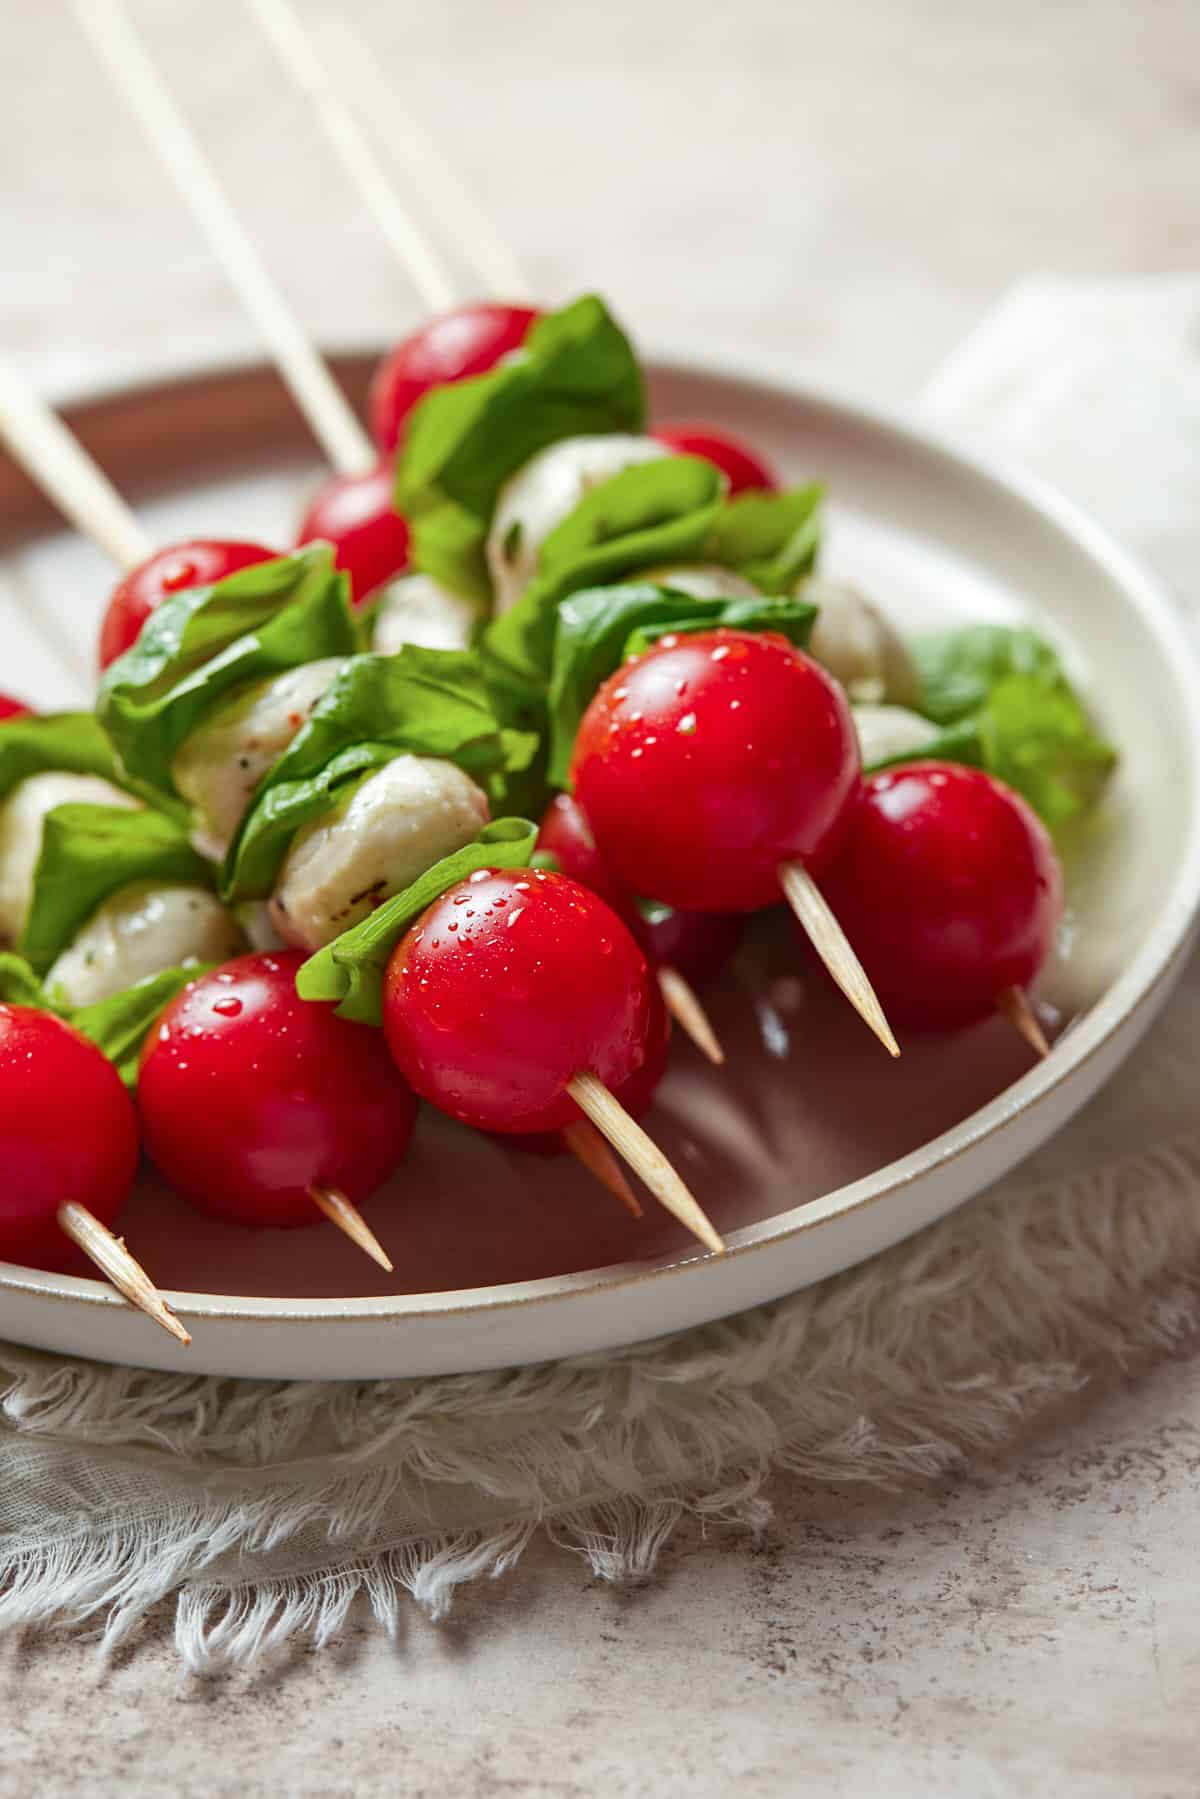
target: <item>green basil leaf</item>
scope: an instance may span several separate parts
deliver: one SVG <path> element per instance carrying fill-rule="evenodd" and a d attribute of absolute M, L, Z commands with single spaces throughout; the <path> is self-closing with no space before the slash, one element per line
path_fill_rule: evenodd
<path fill-rule="evenodd" d="M 700 559 L 734 570 L 768 594 L 789 593 L 814 567 L 821 542 L 823 487 L 817 483 L 777 493 L 746 492 L 728 501 L 715 520 Z"/>
<path fill-rule="evenodd" d="M 146 1037 L 165 1009 L 184 986 L 206 973 L 211 965 L 196 965 L 165 969 L 106 999 L 67 1013 L 68 1022 L 94 1043 L 114 1065 L 127 1087 L 136 1088 L 140 1055 Z"/>
<path fill-rule="evenodd" d="M 538 320 L 519 351 L 486 374 L 431 390 L 411 413 L 397 470 L 396 505 L 409 521 L 414 537 L 414 565 L 455 591 L 483 601 L 491 597 L 482 548 L 500 488 L 509 477 L 546 446 L 570 436 L 640 431 L 645 418 L 641 372 L 627 338 L 597 297 L 588 296 Z"/>
<path fill-rule="evenodd" d="M 665 632 L 692 632 L 726 626 L 731 628 L 780 631 L 801 648 L 807 641 L 817 609 L 804 600 L 771 598 L 701 599 L 647 583 L 631 584 L 573 592 L 558 608 L 552 670 L 549 683 L 550 747 L 548 779 L 555 786 L 565 788 L 579 723 L 599 685 L 632 654 L 639 654 Z"/>
<path fill-rule="evenodd" d="M 394 655 L 363 654 L 349 660 L 262 784 L 230 850 L 222 874 L 222 893 L 229 900 L 266 897 L 270 891 L 296 832 L 331 808 L 342 788 L 404 753 L 450 759 L 497 797 L 503 797 L 506 771 L 525 766 L 537 745 L 530 737 L 500 728 L 476 654 L 407 645 Z"/>
<path fill-rule="evenodd" d="M 138 789 L 177 799 L 170 768 L 176 751 L 208 711 L 233 688 L 323 658 L 348 655 L 362 647 L 361 628 L 351 611 L 345 577 L 334 569 L 330 545 L 317 543 L 291 554 L 241 570 L 213 586 L 187 590 L 167 599 L 147 620 L 134 646 L 108 669 L 101 684 L 96 711 L 127 774 Z"/>
<path fill-rule="evenodd" d="M 297 976 L 297 991 L 305 1000 L 335 1002 L 339 1015 L 376 1026 L 382 1022 L 382 988 L 384 973 L 393 949 L 415 918 L 445 891 L 481 868 L 515 868 L 528 866 L 538 827 L 525 819 L 509 817 L 492 821 L 482 829 L 474 842 L 438 862 L 408 888 L 388 900 L 369 917 L 327 945 L 302 965 Z"/>
<path fill-rule="evenodd" d="M 514 607 L 491 622 L 483 637 L 483 652 L 491 680 L 500 688 L 513 693 L 538 716 L 553 659 L 558 610 L 564 598 L 583 589 L 609 584 L 634 571 L 662 563 L 696 560 L 721 505 L 723 479 L 710 463 L 691 457 L 656 460 L 629 468 L 594 487 L 547 538 L 541 549 L 538 575 Z"/>
<path fill-rule="evenodd" d="M 47 1002 L 41 983 L 26 959 L 20 955 L 12 952 L 2 952 L 0 956 L 0 1003 L 27 1006 L 43 1009 L 47 1008 Z"/>
<path fill-rule="evenodd" d="M 17 717 L 5 721 L 0 731 L 0 801 L 25 779 L 44 772 L 59 771 L 96 775 L 122 786 L 126 785 L 118 772 L 110 742 L 93 713 L 80 712 Z"/>
<path fill-rule="evenodd" d="M 981 624 L 920 635 L 908 644 L 917 668 L 920 686 L 918 710 L 937 723 L 950 723 L 974 713 L 983 705 L 996 682 L 1007 675 L 1031 676 L 1045 685 L 1054 685 L 1065 678 L 1057 652 L 1032 630 Z"/>
<path fill-rule="evenodd" d="M 1078 698 L 1064 678 L 1050 685 L 1037 676 L 1015 674 L 1004 677 L 993 686 L 985 704 L 973 721 L 983 747 L 983 766 L 1022 794 L 1054 833 L 1062 830 L 1095 805 L 1118 759 L 1115 748 L 1096 734 Z"/>
<path fill-rule="evenodd" d="M 1053 647 L 1030 629 L 977 625 L 920 636 L 911 646 L 920 678 L 920 710 L 937 724 L 969 723 L 982 749 L 981 765 L 1021 793 L 1055 833 L 1062 830 L 1094 805 L 1116 763 L 1116 751 L 1095 730 Z"/>
<path fill-rule="evenodd" d="M 45 818 L 29 913 L 19 948 L 39 974 L 46 970 L 108 896 L 130 883 L 144 881 L 214 886 L 214 869 L 192 848 L 180 823 L 152 809 L 136 813 L 102 805 L 70 803 L 55 808 Z"/>

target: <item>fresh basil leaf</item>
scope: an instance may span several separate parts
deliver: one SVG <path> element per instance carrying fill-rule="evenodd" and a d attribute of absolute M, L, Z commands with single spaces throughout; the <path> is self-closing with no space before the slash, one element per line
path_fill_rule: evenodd
<path fill-rule="evenodd" d="M 1065 679 L 1049 685 L 1037 676 L 1013 674 L 998 680 L 973 722 L 983 747 L 983 766 L 1024 796 L 1053 832 L 1059 832 L 1095 805 L 1118 759 L 1115 749 L 1096 734 L 1079 700 Z"/>
<path fill-rule="evenodd" d="M 177 799 L 170 768 L 176 751 L 204 716 L 230 689 L 320 659 L 351 654 L 362 646 L 361 627 L 352 614 L 345 576 L 334 569 L 330 545 L 317 543 L 291 554 L 241 570 L 213 586 L 186 590 L 165 600 L 145 623 L 135 645 L 108 669 L 101 684 L 96 711 L 129 778 L 141 789 Z"/>
<path fill-rule="evenodd" d="M 548 537 L 542 547 L 538 575 L 514 607 L 491 622 L 483 637 L 483 653 L 494 684 L 519 696 L 539 716 L 553 659 L 558 610 L 565 596 L 619 580 L 625 574 L 661 563 L 696 559 L 720 507 L 724 480 L 711 464 L 691 457 L 660 459 L 628 468 L 593 488 Z"/>
<path fill-rule="evenodd" d="M 724 627 L 781 632 L 801 648 L 807 642 L 816 609 L 804 600 L 771 598 L 701 599 L 647 583 L 631 584 L 573 592 L 558 608 L 552 668 L 549 683 L 550 741 L 548 777 L 553 786 L 565 787 L 580 721 L 599 685 L 631 655 L 638 654 L 666 632 L 691 632 Z"/>
<path fill-rule="evenodd" d="M 268 774 L 238 832 L 222 872 L 222 894 L 228 901 L 268 896 L 296 832 L 335 805 L 339 790 L 404 753 L 450 759 L 497 797 L 503 797 L 506 772 L 525 766 L 537 745 L 530 737 L 500 728 L 476 654 L 406 645 L 394 655 L 363 654 L 347 661 L 298 734 Z"/>
<path fill-rule="evenodd" d="M 94 1043 L 114 1065 L 127 1087 L 136 1088 L 141 1051 L 146 1037 L 165 1009 L 185 985 L 206 973 L 211 965 L 197 964 L 161 970 L 117 994 L 66 1014 L 68 1022 Z"/>
<path fill-rule="evenodd" d="M 1115 749 L 1096 732 L 1053 647 L 1029 629 L 978 625 L 921 636 L 911 645 L 920 679 L 920 710 L 937 723 L 969 723 L 982 747 L 981 765 L 1021 793 L 1053 831 L 1060 831 L 1095 804 L 1117 760 Z"/>
<path fill-rule="evenodd" d="M 80 712 L 16 717 L 5 721 L 0 734 L 0 801 L 25 779 L 50 770 L 95 775 L 124 786 L 117 769 L 111 744 L 93 713 Z"/>
<path fill-rule="evenodd" d="M 486 374 L 433 389 L 415 407 L 407 423 L 404 447 L 397 468 L 396 505 L 409 521 L 413 534 L 415 566 L 457 592 L 485 602 L 491 596 L 483 549 L 489 522 L 502 484 L 544 447 L 570 436 L 640 431 L 645 418 L 641 372 L 629 342 L 600 299 L 589 295 L 537 321 L 519 351 Z"/>
<path fill-rule="evenodd" d="M 48 1005 L 40 982 L 27 960 L 21 955 L 11 952 L 2 952 L 0 956 L 0 1003 L 27 1006 L 43 1009 Z"/>
<path fill-rule="evenodd" d="M 526 819 L 509 817 L 489 822 L 472 843 L 436 863 L 408 888 L 388 900 L 369 917 L 327 945 L 302 965 L 297 975 L 297 991 L 305 1000 L 334 1002 L 339 1015 L 362 1023 L 381 1024 L 383 977 L 393 949 L 415 918 L 445 891 L 481 868 L 515 868 L 528 866 L 537 835 L 537 826 Z"/>
<path fill-rule="evenodd" d="M 701 560 L 732 569 L 768 594 L 789 593 L 815 566 L 821 539 L 824 488 L 817 483 L 777 493 L 746 492 L 728 501 L 714 520 Z"/>
<path fill-rule="evenodd" d="M 72 803 L 56 807 L 44 820 L 28 918 L 19 947 L 35 969 L 43 974 L 106 898 L 128 884 L 143 881 L 213 886 L 214 868 L 192 848 L 181 825 L 164 814 L 150 810 L 135 812 L 99 805 Z"/>
<path fill-rule="evenodd" d="M 937 723 L 951 723 L 977 711 L 983 705 L 996 682 L 1007 675 L 1031 676 L 1045 685 L 1054 685 L 1065 679 L 1058 654 L 1032 630 L 983 624 L 919 635 L 909 645 L 920 679 L 918 710 Z"/>

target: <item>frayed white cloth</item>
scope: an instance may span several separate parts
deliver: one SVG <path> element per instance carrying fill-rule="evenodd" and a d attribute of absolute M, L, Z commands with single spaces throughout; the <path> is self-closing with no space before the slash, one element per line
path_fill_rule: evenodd
<path fill-rule="evenodd" d="M 1200 1026 L 1200 965 L 1195 966 L 1135 1060 L 1069 1129 L 987 1197 L 871 1263 L 775 1305 L 655 1344 L 528 1369 L 414 1381 L 341 1384 L 236 1382 L 76 1363 L 0 1345 L 0 1626 L 93 1623 L 106 1652 L 128 1641 L 151 1606 L 174 1594 L 179 1654 L 195 1672 L 249 1663 L 301 1635 L 323 1644 L 361 1594 L 390 1631 L 407 1596 L 441 1616 L 461 1583 L 506 1572 L 541 1529 L 610 1581 L 644 1577 L 685 1513 L 757 1530 L 769 1515 L 763 1488 L 772 1469 L 792 1469 L 812 1482 L 897 1485 L 930 1477 L 1006 1444 L 1082 1384 L 1180 1349 L 1200 1327 L 1200 1151 L 1190 1050 Z M 932 386 L 929 413 L 1040 466 L 1199 593 L 1200 282 L 1172 277 L 1161 282 L 1029 283 L 1003 303 Z"/>

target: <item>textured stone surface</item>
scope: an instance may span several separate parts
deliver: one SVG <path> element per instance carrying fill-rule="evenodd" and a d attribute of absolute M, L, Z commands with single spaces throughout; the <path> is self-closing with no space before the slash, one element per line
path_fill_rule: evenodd
<path fill-rule="evenodd" d="M 574 1561 L 540 1549 L 505 1583 L 465 1595 L 452 1622 L 436 1630 L 415 1613 L 396 1647 L 362 1631 L 252 1680 L 179 1684 L 166 1634 L 145 1640 L 100 1682 L 85 1642 L 8 1643 L 0 1651 L 0 1794 L 223 1794 L 605 1795 L 1016 1795 L 1038 1790 L 1108 1799 L 1188 1799 L 1200 1791 L 1200 1629 L 1194 1604 L 1200 1411 L 1194 1368 L 1184 1364 L 1077 1414 L 1011 1465 L 912 1500 L 780 1489 L 776 1525 L 764 1544 L 683 1533 L 667 1554 L 661 1580 L 639 1594 L 602 1589 Z M 1200 15 L 1193 0 L 1076 0 L 998 8 L 983 0 L 876 0 L 820 11 L 772 0 L 705 12 L 689 0 L 623 0 L 601 9 L 459 0 L 424 8 L 366 0 L 350 7 L 400 92 L 438 130 L 546 293 L 602 285 L 650 342 L 754 347 L 871 394 L 902 400 L 1006 282 L 1033 269 L 1098 272 L 1195 266 Z M 5 236 L 0 341 L 59 391 L 253 349 L 252 334 L 61 9 L 22 7 L 6 20 L 0 170 Z M 133 1 L 143 21 L 288 289 L 326 340 L 379 337 L 414 321 L 421 307 L 387 260 L 235 0 Z"/>

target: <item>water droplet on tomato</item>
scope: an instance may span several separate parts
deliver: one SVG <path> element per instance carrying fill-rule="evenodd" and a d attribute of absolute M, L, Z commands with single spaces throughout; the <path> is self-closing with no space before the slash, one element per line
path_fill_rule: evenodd
<path fill-rule="evenodd" d="M 221 1016 L 230 1018 L 239 1016 L 243 1010 L 243 1003 L 241 999 L 235 996 L 232 996 L 215 1001 L 212 1008 L 213 1012 Z"/>
<path fill-rule="evenodd" d="M 681 717 L 676 727 L 678 733 L 686 735 L 694 734 L 697 729 L 697 719 L 694 711 L 690 711 Z"/>

